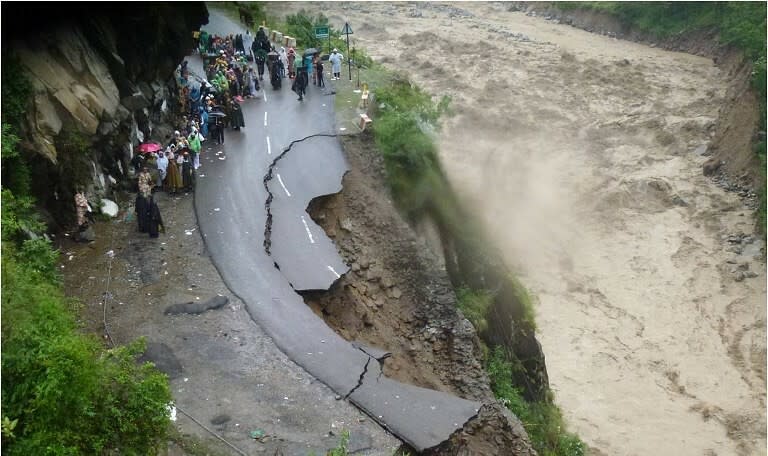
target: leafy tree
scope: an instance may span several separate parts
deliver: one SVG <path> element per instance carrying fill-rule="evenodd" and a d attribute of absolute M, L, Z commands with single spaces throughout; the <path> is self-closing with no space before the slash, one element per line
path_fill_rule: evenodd
<path fill-rule="evenodd" d="M 327 17 L 321 13 L 315 16 L 302 9 L 298 13 L 286 16 L 285 23 L 285 34 L 296 38 L 298 46 L 302 48 L 309 48 L 311 47 L 320 48 L 324 41 L 315 37 L 314 26 L 328 26 L 329 22 Z"/>

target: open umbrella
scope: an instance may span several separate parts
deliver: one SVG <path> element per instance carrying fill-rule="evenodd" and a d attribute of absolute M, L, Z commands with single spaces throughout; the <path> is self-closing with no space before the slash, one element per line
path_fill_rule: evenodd
<path fill-rule="evenodd" d="M 305 50 L 303 54 L 305 57 L 309 55 L 313 55 L 319 52 L 316 48 L 309 48 Z"/>
<path fill-rule="evenodd" d="M 226 114 L 222 112 L 216 111 L 211 111 L 213 112 L 209 112 L 208 115 L 209 118 L 214 117 L 226 117 Z"/>
<path fill-rule="evenodd" d="M 137 150 L 141 153 L 145 153 L 156 152 L 162 149 L 162 147 L 160 144 L 152 142 L 147 142 L 149 143 L 144 143 L 139 145 Z"/>

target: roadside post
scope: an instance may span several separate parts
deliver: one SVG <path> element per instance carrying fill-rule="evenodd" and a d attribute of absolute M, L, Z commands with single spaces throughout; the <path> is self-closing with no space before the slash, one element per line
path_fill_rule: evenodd
<path fill-rule="evenodd" d="M 355 43 L 353 39 L 352 51 L 351 49 L 352 55 L 352 61 L 355 65 L 357 73 L 357 79 L 356 88 L 360 89 L 360 66 L 356 58 L 356 54 Z M 350 79 L 351 81 L 351 76 Z"/>
<path fill-rule="evenodd" d="M 349 76 L 349 81 L 352 81 L 351 68 L 351 60 L 349 44 L 349 35 L 354 33 L 353 32 L 351 28 L 348 23 L 349 22 L 345 22 L 344 28 L 342 29 L 341 33 L 346 35 L 347 51 L 348 62 Z"/>

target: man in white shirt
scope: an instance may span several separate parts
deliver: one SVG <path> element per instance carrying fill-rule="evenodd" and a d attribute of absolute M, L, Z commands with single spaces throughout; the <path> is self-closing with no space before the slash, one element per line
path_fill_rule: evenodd
<path fill-rule="evenodd" d="M 158 171 L 158 178 L 157 187 L 162 187 L 164 181 L 167 174 L 167 170 L 169 162 L 168 158 L 161 151 L 158 155 L 157 163 Z"/>
<path fill-rule="evenodd" d="M 334 48 L 331 55 L 330 54 L 329 60 L 332 65 L 332 71 L 333 75 L 332 80 L 336 80 L 340 79 L 341 64 L 343 60 L 343 55 L 338 52 L 338 49 Z"/>

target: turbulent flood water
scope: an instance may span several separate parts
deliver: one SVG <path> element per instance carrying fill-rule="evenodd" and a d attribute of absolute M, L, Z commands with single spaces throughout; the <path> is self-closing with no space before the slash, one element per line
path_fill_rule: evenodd
<path fill-rule="evenodd" d="M 510 264 L 537 296 L 539 336 L 546 354 L 550 380 L 569 425 L 600 455 L 765 455 L 766 275 L 760 256 L 761 241 L 751 236 L 753 220 L 736 195 L 722 191 L 700 173 L 705 151 L 725 95 L 727 80 L 711 60 L 595 35 L 508 10 L 506 4 L 466 3 L 441 4 L 335 3 L 320 6 L 333 24 L 351 23 L 357 43 L 391 68 L 406 69 L 416 82 L 435 95 L 451 95 L 456 114 L 447 121 L 440 138 L 441 158 L 454 184 L 488 226 Z M 286 5 L 285 10 L 310 6 Z"/>

